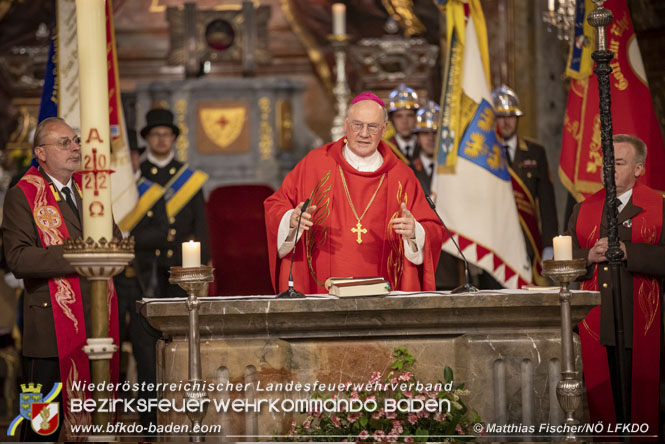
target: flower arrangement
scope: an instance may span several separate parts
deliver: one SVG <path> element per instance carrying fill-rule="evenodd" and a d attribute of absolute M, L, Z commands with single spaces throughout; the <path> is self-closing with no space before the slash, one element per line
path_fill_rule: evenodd
<path fill-rule="evenodd" d="M 444 381 L 439 381 L 435 384 L 424 384 L 417 381 L 412 372 L 416 359 L 404 348 L 396 348 L 393 353 L 395 360 L 385 376 L 376 371 L 372 373 L 368 381 L 362 384 L 345 383 L 346 390 L 337 394 L 314 393 L 311 399 L 321 399 L 324 407 L 307 411 L 304 421 L 299 426 L 294 420 L 288 437 L 295 441 L 356 441 L 389 442 L 462 441 L 474 439 L 473 425 L 481 421 L 477 413 L 469 409 L 460 398 L 470 392 L 461 384 L 454 385 L 452 368 L 446 366 L 444 370 Z M 326 409 L 325 406 L 338 406 L 338 409 Z"/>

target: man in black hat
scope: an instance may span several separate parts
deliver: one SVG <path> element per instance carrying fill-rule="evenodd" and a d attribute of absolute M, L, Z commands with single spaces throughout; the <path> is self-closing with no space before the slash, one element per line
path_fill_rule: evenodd
<path fill-rule="evenodd" d="M 140 209 L 145 214 L 132 232 L 136 238 L 141 237 L 152 238 L 159 235 L 154 247 L 142 248 L 137 244 L 135 253 L 139 266 L 138 275 L 142 282 L 147 297 L 183 297 L 187 294 L 178 286 L 169 284 L 169 267 L 182 265 L 182 243 L 191 240 L 201 242 L 201 264 L 207 263 L 209 258 L 209 249 L 204 197 L 201 189 L 207 178 L 207 174 L 192 169 L 175 159 L 173 145 L 180 132 L 178 127 L 173 123 L 175 116 L 167 109 L 153 109 L 146 114 L 146 126 L 139 132 L 148 144 L 146 159 L 140 164 L 141 176 L 145 180 L 144 187 L 155 189 L 155 184 L 162 188 L 159 200 Z M 158 226 L 166 226 L 166 235 L 160 234 L 153 229 Z M 141 195 L 141 183 L 138 191 Z"/>

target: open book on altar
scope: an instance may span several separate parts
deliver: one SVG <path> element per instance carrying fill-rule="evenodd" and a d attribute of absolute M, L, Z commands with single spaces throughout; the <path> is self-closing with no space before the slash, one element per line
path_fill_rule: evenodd
<path fill-rule="evenodd" d="M 325 285 L 331 295 L 342 297 L 369 296 L 376 295 L 386 295 L 390 293 L 390 284 L 382 277 L 368 277 L 352 278 L 354 277 L 338 278 L 332 277 L 326 280 Z"/>

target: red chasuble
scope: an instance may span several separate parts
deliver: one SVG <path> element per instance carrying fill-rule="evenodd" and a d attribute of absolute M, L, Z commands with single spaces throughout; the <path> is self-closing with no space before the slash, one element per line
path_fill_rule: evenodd
<path fill-rule="evenodd" d="M 658 409 L 660 346 L 660 289 L 659 280 L 643 275 L 633 274 L 633 342 L 631 394 L 631 423 L 649 423 L 649 434 L 656 434 L 658 430 Z M 600 318 L 601 306 L 596 306 L 579 325 L 585 381 L 591 422 L 616 423 L 606 350 L 600 343 Z M 657 245 L 661 237 L 663 208 L 663 198 L 661 194 L 638 182 L 633 189 L 632 200 L 633 204 L 644 209 L 632 219 L 631 242 Z M 599 238 L 601 219 L 606 191 L 602 189 L 585 200 L 581 205 L 576 228 L 577 238 L 582 248 L 591 248 Z M 596 263 L 592 278 L 582 283 L 583 290 L 598 291 L 598 267 Z"/>
<path fill-rule="evenodd" d="M 279 292 L 287 289 L 291 253 L 280 260 L 277 251 L 277 235 L 280 222 L 284 214 L 308 198 L 316 207 L 312 219 L 314 226 L 304 233 L 297 244 L 293 268 L 294 287 L 305 294 L 326 293 L 323 283 L 330 277 L 352 277 L 381 276 L 390 282 L 392 290 L 414 291 L 435 289 L 434 273 L 444 239 L 443 228 L 427 202 L 418 181 L 410 168 L 396 157 L 383 141 L 377 147 L 383 158 L 383 164 L 375 173 L 359 172 L 347 163 L 342 154 L 344 138 L 311 151 L 286 177 L 281 187 L 264 202 L 273 287 Z M 402 201 L 425 230 L 424 263 L 418 266 L 405 259 L 403 238 L 392 230 L 391 220 L 400 216 L 400 208 Z M 349 202 L 349 197 L 359 217 L 367 210 L 360 223 L 360 227 Z M 343 173 L 350 195 L 346 195 L 342 179 Z"/>

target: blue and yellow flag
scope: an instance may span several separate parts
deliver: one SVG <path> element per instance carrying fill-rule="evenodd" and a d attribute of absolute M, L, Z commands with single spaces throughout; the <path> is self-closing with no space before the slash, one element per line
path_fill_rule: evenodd
<path fill-rule="evenodd" d="M 491 102 L 489 74 L 489 62 L 486 26 L 479 0 L 449 0 L 439 8 L 446 15 L 448 27 L 446 32 L 448 48 L 444 72 L 444 82 L 441 103 L 441 123 L 437 141 L 437 173 L 434 181 L 437 209 L 455 236 L 468 261 L 490 273 L 499 283 L 508 288 L 518 288 L 532 281 L 532 269 L 520 223 L 511 181 L 503 149 L 498 141 L 495 126 L 495 115 Z M 443 250 L 457 256 L 453 242 L 449 240 L 444 243 Z M 465 10 L 465 3 L 468 3 L 468 18 Z"/>
<path fill-rule="evenodd" d="M 594 8 L 593 0 L 578 0 L 576 6 L 574 28 L 574 38 L 569 57 L 566 69 L 566 76 L 577 79 L 584 79 L 591 75 L 593 70 L 593 62 L 591 58 L 591 54 L 594 49 L 595 33 L 594 28 L 586 21 L 587 13 Z"/>

